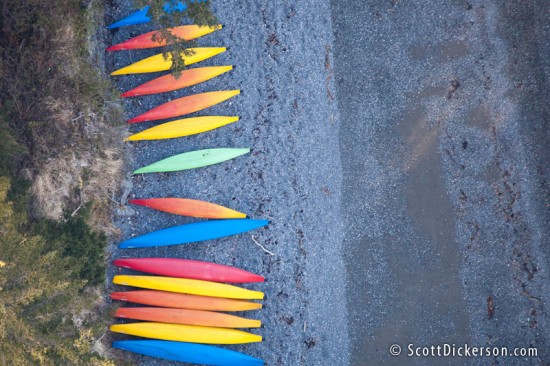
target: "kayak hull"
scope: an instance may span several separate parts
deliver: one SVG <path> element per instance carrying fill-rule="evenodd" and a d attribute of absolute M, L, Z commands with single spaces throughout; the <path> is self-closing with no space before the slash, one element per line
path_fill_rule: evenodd
<path fill-rule="evenodd" d="M 167 59 L 164 59 L 163 54 L 158 54 L 139 61 L 130 65 L 117 70 L 111 73 L 112 76 L 121 75 L 143 73 L 149 73 L 169 70 L 172 65 L 171 57 L 169 54 Z M 212 57 L 226 51 L 226 47 L 202 47 L 198 48 L 190 48 L 187 50 L 194 53 L 188 56 L 183 53 L 181 55 L 186 65 L 190 65 Z"/>
<path fill-rule="evenodd" d="M 124 241 L 119 244 L 119 248 L 125 249 L 132 248 L 139 248 L 160 246 L 184 244 L 201 241 L 215 239 L 238 234 L 259 228 L 268 225 L 268 220 L 237 219 L 222 220 L 207 221 L 177 226 L 157 231 Z"/>
<path fill-rule="evenodd" d="M 252 299 L 261 300 L 264 296 L 263 292 L 250 290 L 236 286 L 207 281 L 181 278 L 153 276 L 144 276 L 116 275 L 113 279 L 114 284 L 157 290 L 195 295 L 225 298 L 236 299 Z"/>
<path fill-rule="evenodd" d="M 119 349 L 147 356 L 159 358 L 174 361 L 195 364 L 219 366 L 261 366 L 265 363 L 261 360 L 242 353 L 218 347 L 192 343 L 155 340 L 125 340 L 112 342 L 112 346 Z"/>
<path fill-rule="evenodd" d="M 250 152 L 250 148 L 217 148 L 215 149 L 209 149 L 199 150 L 175 155 L 141 168 L 134 171 L 133 174 L 172 172 L 199 168 L 220 163 L 246 154 Z"/>
<path fill-rule="evenodd" d="M 161 34 L 158 30 L 149 32 L 112 46 L 108 47 L 106 51 L 132 50 L 137 49 L 147 49 L 166 46 L 167 42 L 165 40 L 159 41 L 154 39 L 155 35 L 160 38 Z M 179 38 L 183 41 L 189 41 L 203 36 L 213 32 L 216 30 L 221 29 L 221 26 L 210 27 L 206 26 L 202 27 L 197 25 L 184 25 L 168 29 L 171 33 L 173 35 Z"/>
<path fill-rule="evenodd" d="M 153 274 L 170 277 L 194 279 L 215 282 L 242 283 L 264 282 L 264 277 L 238 268 L 207 262 L 183 259 L 169 258 L 121 258 L 112 263 L 116 266 Z"/>
<path fill-rule="evenodd" d="M 161 323 L 155 322 L 143 322 L 138 323 L 116 324 L 109 328 L 113 332 L 148 338 L 163 340 L 208 344 L 239 344 L 261 342 L 263 338 L 258 335 L 234 329 L 190 325 Z"/>
<path fill-rule="evenodd" d="M 203 110 L 227 100 L 241 93 L 240 90 L 228 90 L 226 91 L 218 91 L 202 93 L 192 95 L 179 98 L 163 104 L 133 118 L 128 121 L 129 124 L 158 120 L 181 116 Z"/>
<path fill-rule="evenodd" d="M 262 308 L 262 304 L 248 301 L 222 298 L 211 297 L 161 291 L 147 290 L 139 290 L 135 291 L 115 292 L 110 294 L 113 300 L 125 301 L 144 305 L 194 310 L 217 311 L 225 311 L 229 312 L 258 310 Z"/>
<path fill-rule="evenodd" d="M 165 75 L 145 83 L 124 93 L 120 94 L 123 98 L 154 94 L 173 91 L 198 84 L 204 82 L 229 71 L 233 69 L 233 66 L 210 66 L 206 67 L 196 68 L 183 70 L 178 78 L 171 74 Z"/>
<path fill-rule="evenodd" d="M 180 324 L 229 328 L 259 328 L 261 325 L 261 321 L 216 312 L 179 309 L 144 307 L 133 307 L 131 308 L 119 308 L 116 310 L 115 317 L 146 321 L 150 321 L 163 323 Z"/>
<path fill-rule="evenodd" d="M 180 198 L 151 198 L 149 199 L 132 199 L 128 201 L 129 203 L 147 207 L 165 212 L 179 215 L 199 218 L 224 219 L 235 219 L 246 218 L 246 214 L 212 203 L 199 200 Z"/>
<path fill-rule="evenodd" d="M 193 135 L 216 129 L 235 122 L 239 120 L 239 117 L 235 116 L 201 116 L 177 120 L 159 125 L 145 130 L 130 136 L 126 139 L 127 141 L 152 140 L 169 139 Z"/>

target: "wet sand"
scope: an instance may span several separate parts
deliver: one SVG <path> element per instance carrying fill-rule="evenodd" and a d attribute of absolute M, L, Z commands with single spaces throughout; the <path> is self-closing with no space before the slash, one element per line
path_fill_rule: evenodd
<path fill-rule="evenodd" d="M 548 211 L 543 202 L 547 202 L 548 152 L 548 64 L 543 52 L 548 50 L 548 7 L 541 2 L 454 1 L 450 3 L 391 1 L 331 1 L 334 33 L 335 73 L 340 120 L 340 148 L 343 170 L 343 211 L 346 234 L 344 244 L 349 282 L 347 289 L 352 365 L 521 364 L 544 364 L 549 361 L 548 314 L 544 307 L 550 296 L 548 277 Z M 424 346 L 447 343 L 483 346 L 538 347 L 539 358 L 446 359 L 393 357 L 388 354 L 391 344 Z M 494 313 L 489 314 L 488 300 L 492 301 Z"/>

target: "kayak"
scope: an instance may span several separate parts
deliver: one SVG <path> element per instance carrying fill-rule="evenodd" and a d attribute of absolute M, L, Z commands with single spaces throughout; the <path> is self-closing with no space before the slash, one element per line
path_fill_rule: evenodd
<path fill-rule="evenodd" d="M 134 123 L 158 120 L 180 116 L 203 110 L 220 103 L 233 97 L 240 94 L 240 90 L 227 90 L 225 91 L 218 91 L 202 93 L 192 95 L 179 98 L 163 104 L 129 120 L 127 123 L 131 124 Z"/>
<path fill-rule="evenodd" d="M 149 32 L 112 46 L 108 47 L 106 51 L 132 50 L 137 49 L 146 49 L 159 47 L 168 45 L 167 44 L 166 40 L 153 40 L 154 36 L 161 37 L 161 33 L 158 30 Z M 194 25 L 183 25 L 176 27 L 167 29 L 172 35 L 181 39 L 181 41 L 189 41 L 203 36 L 222 28 L 221 24 L 213 27 Z"/>
<path fill-rule="evenodd" d="M 171 55 L 165 60 L 163 54 L 159 54 L 143 59 L 130 65 L 117 70 L 111 73 L 112 76 L 119 75 L 143 73 L 149 73 L 169 70 L 172 66 Z M 194 52 L 194 54 L 187 56 L 182 51 L 181 55 L 184 61 L 185 65 L 190 65 L 212 57 L 226 51 L 226 47 L 202 47 L 198 48 L 189 48 L 188 51 Z"/>
<path fill-rule="evenodd" d="M 234 116 L 202 116 L 176 120 L 159 125 L 145 130 L 130 136 L 125 140 L 129 141 L 148 140 L 167 139 L 188 136 L 216 129 L 225 125 L 238 121 L 240 117 Z"/>
<path fill-rule="evenodd" d="M 150 22 L 151 18 L 149 17 L 148 13 L 150 6 L 147 6 L 143 8 L 124 18 L 108 26 L 109 29 L 119 28 L 120 27 L 138 24 Z"/>
<path fill-rule="evenodd" d="M 162 211 L 183 216 L 187 216 L 199 218 L 210 218 L 229 219 L 246 218 L 246 214 L 212 203 L 193 199 L 179 198 L 152 198 L 148 199 L 132 199 L 127 202 L 133 204 L 143 206 Z"/>
<path fill-rule="evenodd" d="M 163 340 L 197 343 L 210 344 L 238 344 L 260 342 L 262 341 L 262 337 L 258 335 L 234 329 L 177 324 L 170 324 L 154 322 L 138 322 L 140 323 L 117 324 L 111 326 L 110 329 L 113 332 L 148 338 Z"/>
<path fill-rule="evenodd" d="M 115 317 L 122 318 L 126 318 L 145 321 L 149 321 L 165 323 L 195 325 L 228 328 L 259 328 L 261 325 L 261 321 L 220 313 L 208 311 L 147 307 L 132 307 L 130 308 L 119 308 L 116 310 Z"/>
<path fill-rule="evenodd" d="M 215 239 L 238 234 L 259 228 L 268 225 L 268 220 L 238 219 L 229 219 L 227 220 L 218 220 L 198 222 L 172 227 L 129 239 L 120 243 L 118 247 L 122 249 L 152 247 L 184 244 Z"/>
<path fill-rule="evenodd" d="M 152 18 L 148 14 L 150 6 L 146 6 L 130 15 L 108 26 L 109 29 L 112 29 L 127 26 L 145 23 L 150 22 Z M 173 6 L 170 2 L 166 2 L 163 8 L 165 12 L 170 13 L 174 11 L 181 12 L 186 10 L 187 8 L 186 4 L 178 2 Z M 204 2 L 207 0 L 198 0 Z M 194 3 L 194 0 L 190 1 Z"/>
<path fill-rule="evenodd" d="M 113 263 L 116 266 L 157 275 L 180 278 L 185 278 L 217 282 L 240 283 L 264 282 L 264 277 L 238 268 L 207 262 L 193 260 L 172 258 L 124 258 L 114 260 Z"/>
<path fill-rule="evenodd" d="M 145 305 L 195 310 L 218 311 L 242 311 L 257 310 L 262 308 L 262 304 L 254 302 L 240 300 L 210 297 L 185 294 L 162 291 L 144 290 L 134 291 L 114 292 L 110 295 L 113 300 L 125 301 Z"/>
<path fill-rule="evenodd" d="M 218 347 L 192 343 L 155 340 L 124 340 L 112 342 L 112 347 L 123 350 L 147 356 L 159 358 L 173 361 L 204 365 L 223 366 L 261 366 L 265 363 L 261 360 L 242 353 Z"/>
<path fill-rule="evenodd" d="M 211 66 L 206 67 L 187 69 L 183 70 L 178 78 L 171 74 L 162 76 L 140 85 L 128 91 L 121 94 L 122 98 L 154 94 L 173 91 L 198 84 L 204 82 L 231 70 L 233 69 L 233 66 Z"/>
<path fill-rule="evenodd" d="M 250 150 L 249 148 L 216 148 L 214 149 L 206 149 L 193 151 L 172 156 L 136 170 L 132 173 L 134 174 L 170 172 L 193 169 L 216 164 L 247 154 Z"/>
<path fill-rule="evenodd" d="M 255 291 L 231 285 L 199 280 L 179 278 L 154 276 L 142 276 L 116 275 L 113 279 L 114 284 L 164 291 L 180 293 L 185 293 L 195 295 L 216 297 L 238 299 L 256 299 L 261 300 L 264 296 L 263 292 Z"/>

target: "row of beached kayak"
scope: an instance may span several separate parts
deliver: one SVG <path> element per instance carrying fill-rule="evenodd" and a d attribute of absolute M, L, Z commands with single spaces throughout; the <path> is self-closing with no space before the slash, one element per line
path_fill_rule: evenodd
<path fill-rule="evenodd" d="M 111 299 L 141 305 L 137 307 L 121 307 L 116 310 L 115 317 L 136 322 L 111 325 L 110 331 L 143 338 L 139 340 L 121 340 L 113 342 L 113 347 L 135 353 L 168 360 L 207 365 L 263 365 L 263 361 L 245 354 L 212 345 L 243 344 L 261 342 L 263 337 L 248 331 L 262 326 L 259 320 L 229 314 L 225 312 L 241 312 L 262 309 L 262 304 L 253 300 L 263 300 L 264 293 L 244 288 L 233 284 L 264 282 L 262 276 L 234 267 L 213 263 L 175 258 L 119 258 L 112 263 L 118 267 L 145 274 L 114 275 L 113 284 L 140 289 L 111 293 Z M 235 235 L 266 226 L 268 221 L 249 219 L 245 213 L 212 203 L 188 198 L 161 197 L 131 199 L 129 203 L 177 215 L 214 220 L 197 222 L 163 229 L 123 241 L 118 246 L 122 249 L 156 247 L 192 243 Z M 160 124 L 129 136 L 126 141 L 155 140 L 168 139 L 193 135 L 219 128 L 238 121 L 238 116 L 204 116 L 180 118 L 223 102 L 239 94 L 241 90 L 221 90 L 185 96 L 165 103 L 129 120 L 129 124 L 174 118 L 178 119 Z M 134 174 L 173 172 L 204 167 L 246 155 L 251 149 L 226 147 L 207 149 L 180 153 L 135 170 Z M 233 65 L 189 68 L 184 70 L 178 79 L 169 73 L 120 94 L 122 98 L 136 97 L 173 91 L 202 83 L 232 70 Z M 172 65 L 170 58 L 166 59 L 160 53 L 114 71 L 110 75 L 121 75 L 167 71 Z M 165 46 L 166 42 L 157 42 L 154 30 L 110 47 L 106 51 L 145 49 Z M 172 33 L 186 40 L 192 40 L 223 28 L 185 25 L 170 29 Z M 225 52 L 224 47 L 197 47 L 188 55 L 182 54 L 186 65 L 191 65 Z M 151 18 L 146 7 L 113 24 L 108 28 L 115 28 L 149 22 Z M 165 4 L 164 11 L 185 11 L 186 4 Z"/>
<path fill-rule="evenodd" d="M 209 365 L 264 365 L 262 360 L 241 353 L 210 345 L 215 344 L 228 345 L 261 342 L 262 336 L 241 329 L 252 329 L 261 327 L 261 321 L 228 314 L 221 312 L 239 312 L 262 309 L 262 304 L 251 300 L 261 300 L 265 296 L 262 292 L 250 290 L 225 283 L 239 283 L 264 282 L 264 277 L 241 269 L 213 263 L 175 258 L 121 258 L 112 262 L 115 266 L 154 275 L 115 275 L 112 283 L 144 289 L 111 293 L 111 299 L 145 305 L 141 307 L 119 307 L 114 314 L 117 318 L 136 320 L 140 322 L 111 325 L 111 331 L 143 338 L 147 340 L 126 340 L 113 342 L 113 347 L 148 356 L 170 360 Z"/>

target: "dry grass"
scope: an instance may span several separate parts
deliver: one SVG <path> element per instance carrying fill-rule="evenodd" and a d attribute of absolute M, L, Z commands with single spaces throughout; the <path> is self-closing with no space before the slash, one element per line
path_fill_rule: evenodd
<path fill-rule="evenodd" d="M 8 0 L 7 6 L 2 11 L 7 24 L 13 26 L 3 35 L 9 47 L 2 48 L 8 62 L 1 65 L 0 70 L 4 75 L 8 74 L 6 92 L 12 107 L 11 115 L 12 125 L 29 149 L 29 155 L 20 168 L 32 181 L 33 206 L 32 215 L 60 220 L 65 210 L 76 212 L 84 203 L 93 202 L 91 225 L 112 234 L 114 230 L 110 223 L 111 219 L 110 213 L 118 185 L 121 180 L 123 129 L 115 126 L 122 125 L 120 108 L 116 107 L 115 96 L 105 75 L 88 61 L 97 58 L 99 43 L 94 33 L 96 25 L 101 22 L 101 12 L 94 8 L 98 1 L 92 2 L 88 11 L 84 11 L 72 0 L 49 3 L 31 0 L 27 9 L 15 0 Z M 25 21 L 18 21 L 17 15 L 36 22 L 24 33 L 16 28 Z M 22 43 L 22 49 L 17 51 L 10 48 Z M 40 13 L 46 14 L 45 19 L 34 19 Z"/>

